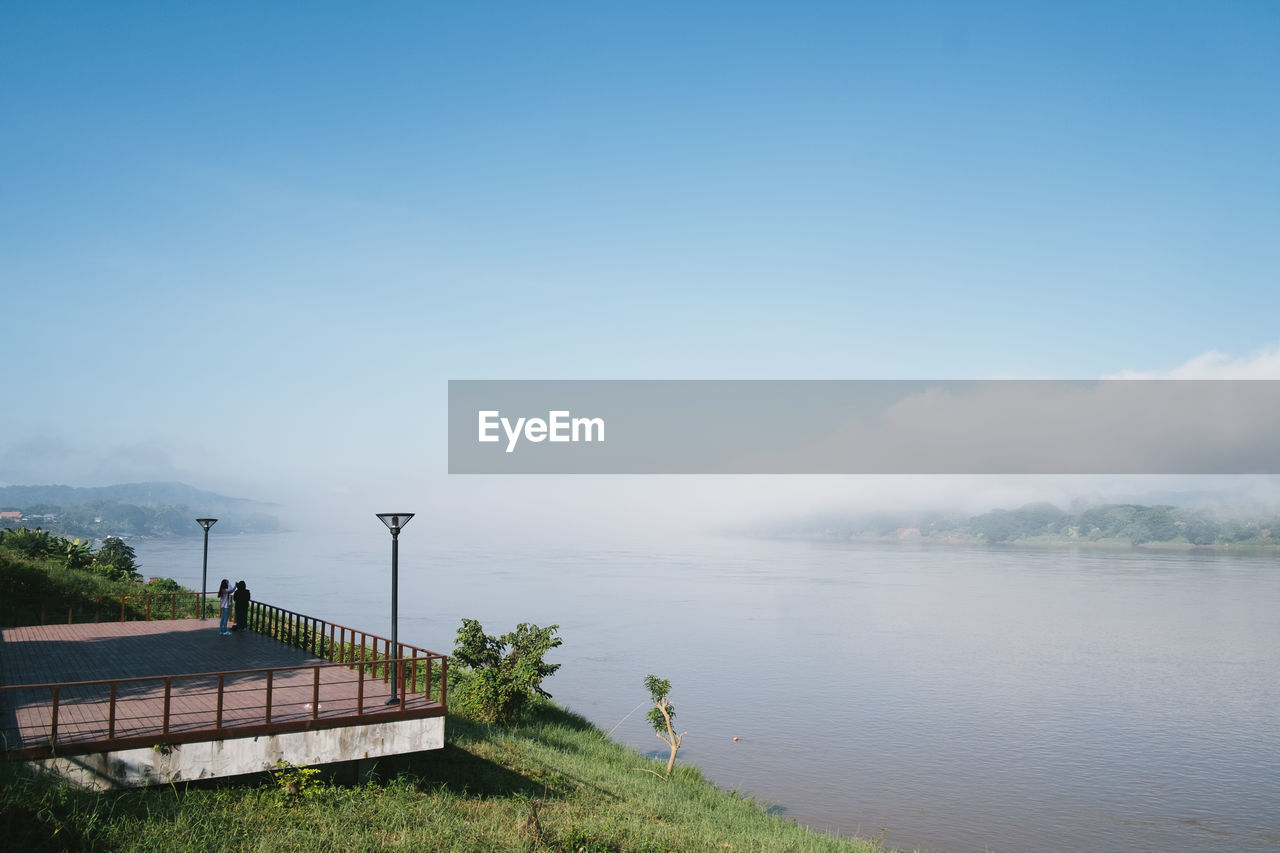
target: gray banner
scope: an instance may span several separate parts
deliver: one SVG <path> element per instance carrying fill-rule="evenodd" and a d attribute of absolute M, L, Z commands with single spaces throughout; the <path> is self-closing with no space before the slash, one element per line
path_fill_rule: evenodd
<path fill-rule="evenodd" d="M 1280 420 L 1280 380 L 1129 381 L 955 380 L 744 381 L 588 380 L 557 381 L 451 380 L 449 384 L 449 472 L 464 474 L 1280 474 L 1280 445 L 1274 431 Z"/>

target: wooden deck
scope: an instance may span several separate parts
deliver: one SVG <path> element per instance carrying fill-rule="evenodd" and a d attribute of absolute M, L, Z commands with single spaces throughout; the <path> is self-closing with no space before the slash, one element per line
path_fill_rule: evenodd
<path fill-rule="evenodd" d="M 53 729 L 53 687 L 45 686 L 0 691 L 0 734 L 7 752 L 47 747 L 56 735 L 56 751 L 66 753 L 105 743 L 168 743 L 263 733 L 276 729 L 350 725 L 371 722 L 391 712 L 414 715 L 443 714 L 443 708 L 419 695 L 408 695 L 403 708 L 386 705 L 390 686 L 355 667 L 334 664 L 250 630 L 220 636 L 217 619 L 33 626 L 0 630 L 0 685 L 58 685 L 56 733 Z M 109 680 L 138 678 L 142 681 L 117 681 L 113 705 Z M 170 686 L 166 714 L 166 676 Z"/>

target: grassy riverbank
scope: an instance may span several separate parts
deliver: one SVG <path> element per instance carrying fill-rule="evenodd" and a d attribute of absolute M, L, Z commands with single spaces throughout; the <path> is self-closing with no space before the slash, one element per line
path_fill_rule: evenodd
<path fill-rule="evenodd" d="M 678 764 L 671 779 L 658 778 L 666 762 L 650 760 L 614 742 L 582 718 L 540 699 L 518 726 L 489 725 L 452 711 L 446 722 L 446 748 L 379 764 L 370 782 L 328 779 L 311 788 L 309 776 L 295 767 L 283 780 L 267 773 L 231 780 L 101 793 L 73 790 L 50 779 L 32 779 L 18 773 L 15 765 L 0 765 L 0 836 L 9 850 L 190 851 L 194 853 L 269 851 L 572 851 L 576 853 L 681 853 L 685 851 L 874 851 L 877 843 L 833 838 L 768 814 L 764 806 L 714 787 L 696 768 Z M 137 594 L 156 585 L 104 578 L 90 567 L 72 567 L 78 553 L 58 539 L 33 556 L 16 553 L 0 540 L 0 584 L 10 591 L 9 616 L 28 623 L 42 612 L 79 614 L 99 595 Z M 450 671 L 451 690 L 461 696 L 467 675 L 461 668 Z"/>
<path fill-rule="evenodd" d="M 227 782 L 101 793 L 68 790 L 46 780 L 26 780 L 6 768 L 0 795 L 0 833 L 15 850 L 209 851 L 552 851 L 674 853 L 678 851 L 879 851 L 876 842 L 837 839 L 767 814 L 762 805 L 716 788 L 694 767 L 679 765 L 668 781 L 654 776 L 665 767 L 615 743 L 582 718 L 546 703 L 518 727 L 489 726 L 451 715 L 446 748 L 379 766 L 374 780 L 362 784 L 333 781 L 292 793 L 268 774 Z"/>

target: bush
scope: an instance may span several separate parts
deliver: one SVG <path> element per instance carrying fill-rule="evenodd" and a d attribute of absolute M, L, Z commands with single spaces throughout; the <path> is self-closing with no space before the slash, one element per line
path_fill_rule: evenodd
<path fill-rule="evenodd" d="M 158 577 L 149 581 L 146 586 L 146 592 L 151 593 L 180 593 L 185 591 L 185 588 L 171 578 L 163 577 Z"/>
<path fill-rule="evenodd" d="M 42 559 L 60 553 L 68 543 L 64 540 L 53 536 L 38 528 L 31 530 L 24 527 L 20 527 L 15 530 L 0 530 L 0 543 L 8 550 L 16 554 L 32 559 Z"/>
<path fill-rule="evenodd" d="M 283 760 L 278 760 L 274 768 L 270 771 L 275 784 L 276 802 L 281 805 L 295 805 L 302 801 L 311 799 L 325 790 L 325 784 L 318 777 L 322 771 L 316 768 L 297 766 Z"/>
<path fill-rule="evenodd" d="M 521 622 L 515 631 L 496 638 L 485 633 L 477 620 L 463 619 L 457 634 L 454 658 L 469 669 L 460 690 L 456 688 L 451 694 L 469 716 L 487 722 L 508 723 L 519 717 L 536 695 L 550 699 L 550 694 L 541 687 L 542 680 L 559 669 L 560 664 L 546 664 L 542 658 L 550 649 L 562 646 L 562 640 L 554 634 L 559 625 L 543 627 Z"/>

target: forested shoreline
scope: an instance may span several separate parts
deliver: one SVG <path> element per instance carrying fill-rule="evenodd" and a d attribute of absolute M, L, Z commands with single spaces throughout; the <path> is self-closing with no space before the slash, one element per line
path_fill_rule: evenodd
<path fill-rule="evenodd" d="M 973 516 L 942 512 L 848 515 L 824 514 L 758 524 L 746 530 L 748 534 L 765 538 L 795 538 L 842 541 L 865 540 L 935 542 L 949 544 L 997 544 L 1006 543 L 1082 545 L 1111 545 L 1220 548 L 1231 547 L 1277 547 L 1272 531 L 1280 531 L 1280 515 L 1263 511 L 1248 513 L 1166 505 L 1102 504 L 1067 511 L 1044 502 L 1028 504 L 1012 510 L 999 509 Z"/>
<path fill-rule="evenodd" d="M 268 511 L 271 505 L 243 498 L 234 498 L 196 489 L 181 483 L 136 483 L 101 487 L 74 487 L 62 485 L 0 487 L 0 529 L 36 528 L 57 535 L 100 540 L 110 537 L 131 537 L 198 536 L 203 532 L 194 519 L 201 514 L 219 517 L 222 532 L 239 533 L 273 532 L 279 528 L 278 518 Z"/>

